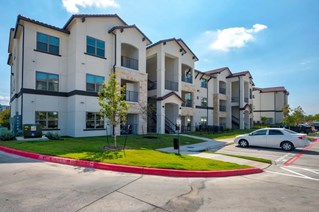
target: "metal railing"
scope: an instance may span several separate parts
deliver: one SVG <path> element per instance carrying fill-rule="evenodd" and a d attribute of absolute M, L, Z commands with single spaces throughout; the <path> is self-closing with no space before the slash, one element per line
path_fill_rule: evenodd
<path fill-rule="evenodd" d="M 226 94 L 226 88 L 220 87 L 219 89 L 219 93 L 224 94 Z"/>
<path fill-rule="evenodd" d="M 222 105 L 219 106 L 219 111 L 224 112 L 226 112 L 226 106 Z"/>
<path fill-rule="evenodd" d="M 124 56 L 121 56 L 121 66 L 129 68 L 136 70 L 138 70 L 138 60 L 136 59 Z"/>
<path fill-rule="evenodd" d="M 153 90 L 157 88 L 157 81 L 154 81 L 148 80 L 148 90 Z"/>
<path fill-rule="evenodd" d="M 134 134 L 138 134 L 138 124 L 124 124 L 126 125 L 121 125 L 121 135 Z"/>
<path fill-rule="evenodd" d="M 134 102 L 138 102 L 138 92 L 134 91 L 132 91 L 126 90 L 125 100 L 127 101 Z"/>
<path fill-rule="evenodd" d="M 165 89 L 169 90 L 178 91 L 178 82 L 167 80 L 165 80 Z"/>
<path fill-rule="evenodd" d="M 182 107 L 192 107 L 193 105 L 192 100 L 184 100 L 183 104 L 182 102 Z"/>
<path fill-rule="evenodd" d="M 231 102 L 239 102 L 239 97 L 232 97 L 231 100 Z"/>
<path fill-rule="evenodd" d="M 192 75 L 182 75 L 182 80 L 183 82 L 192 83 Z"/>

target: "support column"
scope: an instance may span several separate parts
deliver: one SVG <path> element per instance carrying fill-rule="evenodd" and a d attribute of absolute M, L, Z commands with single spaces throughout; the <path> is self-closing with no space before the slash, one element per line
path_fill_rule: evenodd
<path fill-rule="evenodd" d="M 157 124 L 156 122 L 157 129 L 157 133 L 161 134 L 165 134 L 165 106 L 161 101 L 157 101 Z"/>

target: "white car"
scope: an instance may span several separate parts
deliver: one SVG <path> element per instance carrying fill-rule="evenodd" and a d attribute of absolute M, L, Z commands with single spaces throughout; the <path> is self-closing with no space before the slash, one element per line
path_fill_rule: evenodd
<path fill-rule="evenodd" d="M 307 146 L 311 143 L 307 138 L 306 134 L 297 133 L 288 129 L 282 128 L 264 128 L 252 132 L 248 134 L 239 135 L 235 137 L 234 143 L 242 147 L 255 146 L 266 147 L 277 148 L 281 148 L 286 151 L 290 151 L 296 148 L 302 148 Z"/>

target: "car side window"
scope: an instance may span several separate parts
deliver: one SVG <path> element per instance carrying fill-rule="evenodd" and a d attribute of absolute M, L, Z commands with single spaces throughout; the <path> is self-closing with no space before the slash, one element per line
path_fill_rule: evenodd
<path fill-rule="evenodd" d="M 269 135 L 283 135 L 283 133 L 279 130 L 269 130 Z"/>
<path fill-rule="evenodd" d="M 267 131 L 268 130 L 259 130 L 253 133 L 252 134 L 253 136 L 266 135 Z"/>

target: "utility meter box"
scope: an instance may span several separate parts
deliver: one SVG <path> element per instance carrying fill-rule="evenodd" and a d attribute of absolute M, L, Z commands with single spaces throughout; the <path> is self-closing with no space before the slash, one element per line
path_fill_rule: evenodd
<path fill-rule="evenodd" d="M 24 138 L 38 138 L 42 137 L 42 129 L 40 124 L 24 124 L 23 127 L 23 132 Z"/>

